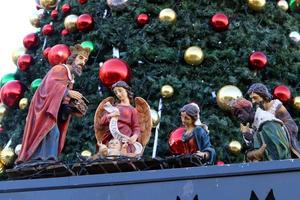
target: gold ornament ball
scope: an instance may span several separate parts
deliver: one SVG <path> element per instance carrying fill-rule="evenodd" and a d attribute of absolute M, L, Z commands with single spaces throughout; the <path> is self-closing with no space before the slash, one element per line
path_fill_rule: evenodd
<path fill-rule="evenodd" d="M 170 85 L 165 85 L 163 86 L 162 86 L 161 90 L 161 94 L 163 98 L 168 98 L 172 96 L 174 94 L 174 90 L 172 86 Z"/>
<path fill-rule="evenodd" d="M 297 109 L 298 111 L 300 108 L 300 96 L 296 96 L 298 97 L 294 97 L 293 102 L 293 107 Z"/>
<path fill-rule="evenodd" d="M 153 128 L 154 128 L 159 124 L 160 120 L 160 119 L 159 115 L 157 111 L 153 109 L 150 109 L 151 116 Z"/>
<path fill-rule="evenodd" d="M 159 15 L 159 20 L 162 22 L 168 22 L 172 23 L 176 22 L 176 12 L 173 10 L 169 8 L 168 8 L 161 10 L 161 11 Z"/>
<path fill-rule="evenodd" d="M 56 7 L 57 1 L 58 0 L 40 0 L 40 5 L 44 8 L 48 10 L 52 9 L 52 8 Z"/>
<path fill-rule="evenodd" d="M 17 64 L 17 63 L 19 56 L 25 54 L 26 50 L 24 47 L 20 47 L 18 48 L 14 50 L 13 49 L 12 56 L 12 60 L 16 66 Z"/>
<path fill-rule="evenodd" d="M 217 103 L 220 108 L 224 110 L 230 110 L 230 105 L 229 105 L 231 101 L 236 99 L 242 97 L 242 93 L 240 89 L 237 87 L 233 85 L 226 85 L 219 90 L 217 94 Z"/>
<path fill-rule="evenodd" d="M 229 152 L 235 155 L 238 155 L 241 151 L 241 147 L 242 149 L 241 143 L 238 141 L 234 140 L 230 142 L 228 146 L 228 148 Z"/>
<path fill-rule="evenodd" d="M 86 158 L 93 156 L 92 155 L 92 154 L 89 150 L 85 150 L 81 152 L 81 156 L 85 157 Z"/>
<path fill-rule="evenodd" d="M 22 144 L 18 144 L 15 148 L 14 151 L 17 156 L 18 156 L 21 150 L 22 146 Z"/>
<path fill-rule="evenodd" d="M 284 11 L 287 11 L 289 8 L 289 6 L 286 0 L 281 0 L 277 2 L 277 6 Z"/>
<path fill-rule="evenodd" d="M 19 102 L 19 107 L 21 110 L 25 109 L 28 105 L 28 99 L 26 98 L 22 98 Z"/>
<path fill-rule="evenodd" d="M 252 10 L 256 11 L 260 11 L 264 9 L 265 8 L 266 0 L 247 0 L 248 5 Z"/>
<path fill-rule="evenodd" d="M 39 28 L 40 26 L 40 20 L 41 20 L 40 16 L 36 13 L 37 14 L 33 14 L 30 18 L 30 22 L 33 27 Z"/>
<path fill-rule="evenodd" d="M 11 166 L 14 162 L 15 158 L 15 154 L 13 149 L 9 148 L 6 148 L 2 150 L 0 154 L 0 159 L 3 164 L 8 167 L 9 166 Z"/>
<path fill-rule="evenodd" d="M 71 32 L 76 30 L 77 29 L 76 24 L 78 17 L 77 15 L 71 14 L 72 15 L 68 15 L 64 20 L 64 26 L 67 30 Z"/>
<path fill-rule="evenodd" d="M 201 64 L 204 59 L 204 55 L 202 49 L 200 47 L 196 46 L 191 46 L 193 47 L 189 47 L 185 52 L 184 57 L 185 62 L 191 65 L 197 65 Z"/>

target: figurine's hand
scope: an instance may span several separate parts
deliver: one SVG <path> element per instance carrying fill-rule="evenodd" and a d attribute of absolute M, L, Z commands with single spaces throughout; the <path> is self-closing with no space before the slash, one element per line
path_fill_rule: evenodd
<path fill-rule="evenodd" d="M 104 156 L 107 156 L 108 154 L 108 150 L 107 146 L 101 143 L 98 143 L 99 149 L 99 153 Z"/>
<path fill-rule="evenodd" d="M 118 118 L 120 115 L 120 114 L 119 110 L 116 111 L 111 113 L 106 116 L 113 118 L 118 119 Z"/>
<path fill-rule="evenodd" d="M 209 157 L 209 154 L 206 152 L 197 151 L 196 154 L 201 157 L 201 158 L 206 159 Z"/>
<path fill-rule="evenodd" d="M 132 144 L 136 142 L 138 138 L 138 135 L 134 134 L 136 135 L 134 135 L 129 138 L 129 142 Z"/>
<path fill-rule="evenodd" d="M 240 131 L 243 133 L 247 133 L 251 132 L 251 128 L 249 126 L 251 125 L 248 123 L 244 126 L 241 122 L 240 127 Z"/>
<path fill-rule="evenodd" d="M 77 99 L 78 100 L 82 98 L 83 95 L 79 92 L 74 90 L 70 90 L 68 91 L 68 95 L 70 98 Z"/>

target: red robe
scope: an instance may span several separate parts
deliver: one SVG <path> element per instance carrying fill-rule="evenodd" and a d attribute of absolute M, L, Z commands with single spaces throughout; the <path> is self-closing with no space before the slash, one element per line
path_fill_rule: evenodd
<path fill-rule="evenodd" d="M 58 113 L 60 106 L 63 101 L 69 101 L 66 97 L 64 98 L 67 89 L 71 89 L 73 87 L 72 78 L 70 71 L 67 70 L 65 66 L 61 65 L 56 65 L 47 73 L 43 80 L 41 84 L 36 91 L 31 101 L 26 121 L 23 137 L 22 144 L 22 148 L 17 161 L 25 161 L 29 160 L 43 139 L 56 124 L 57 124 L 60 132 L 60 136 L 58 148 L 58 154 L 60 154 L 63 148 L 65 142 L 66 134 L 68 126 L 70 120 L 70 116 L 66 121 L 60 122 L 58 120 Z"/>

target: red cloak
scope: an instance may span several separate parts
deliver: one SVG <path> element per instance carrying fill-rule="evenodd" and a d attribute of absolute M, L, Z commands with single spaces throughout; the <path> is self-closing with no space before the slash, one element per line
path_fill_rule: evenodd
<path fill-rule="evenodd" d="M 65 99 L 64 97 L 67 89 L 72 89 L 73 84 L 71 83 L 72 77 L 70 73 L 65 66 L 61 65 L 57 65 L 50 69 L 50 70 L 43 79 L 41 84 L 36 91 L 31 101 L 26 121 L 23 137 L 22 144 L 22 148 L 17 161 L 25 161 L 29 160 L 43 139 L 56 124 L 57 124 L 60 132 L 60 136 L 58 148 L 58 154 L 60 154 L 63 148 L 65 142 L 66 134 L 70 119 L 70 116 L 67 121 L 61 122 L 58 121 L 58 112 L 61 104 Z"/>

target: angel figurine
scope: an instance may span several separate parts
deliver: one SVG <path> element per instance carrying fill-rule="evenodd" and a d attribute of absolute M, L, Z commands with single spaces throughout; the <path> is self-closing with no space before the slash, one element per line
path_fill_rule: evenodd
<path fill-rule="evenodd" d="M 117 139 L 126 145 L 127 149 L 127 152 L 123 152 L 123 156 L 125 154 L 131 157 L 137 157 L 142 155 L 145 147 L 149 140 L 151 135 L 152 121 L 151 119 L 150 108 L 148 104 L 144 99 L 140 97 L 136 97 L 133 103 L 133 93 L 127 83 L 123 81 L 119 81 L 112 85 L 112 90 L 115 96 L 116 97 L 108 97 L 101 102 L 98 107 L 95 114 L 94 119 L 94 126 L 97 142 L 98 148 L 103 144 L 108 146 L 108 143 L 113 139 Z M 133 107 L 134 103 L 136 107 Z"/>

